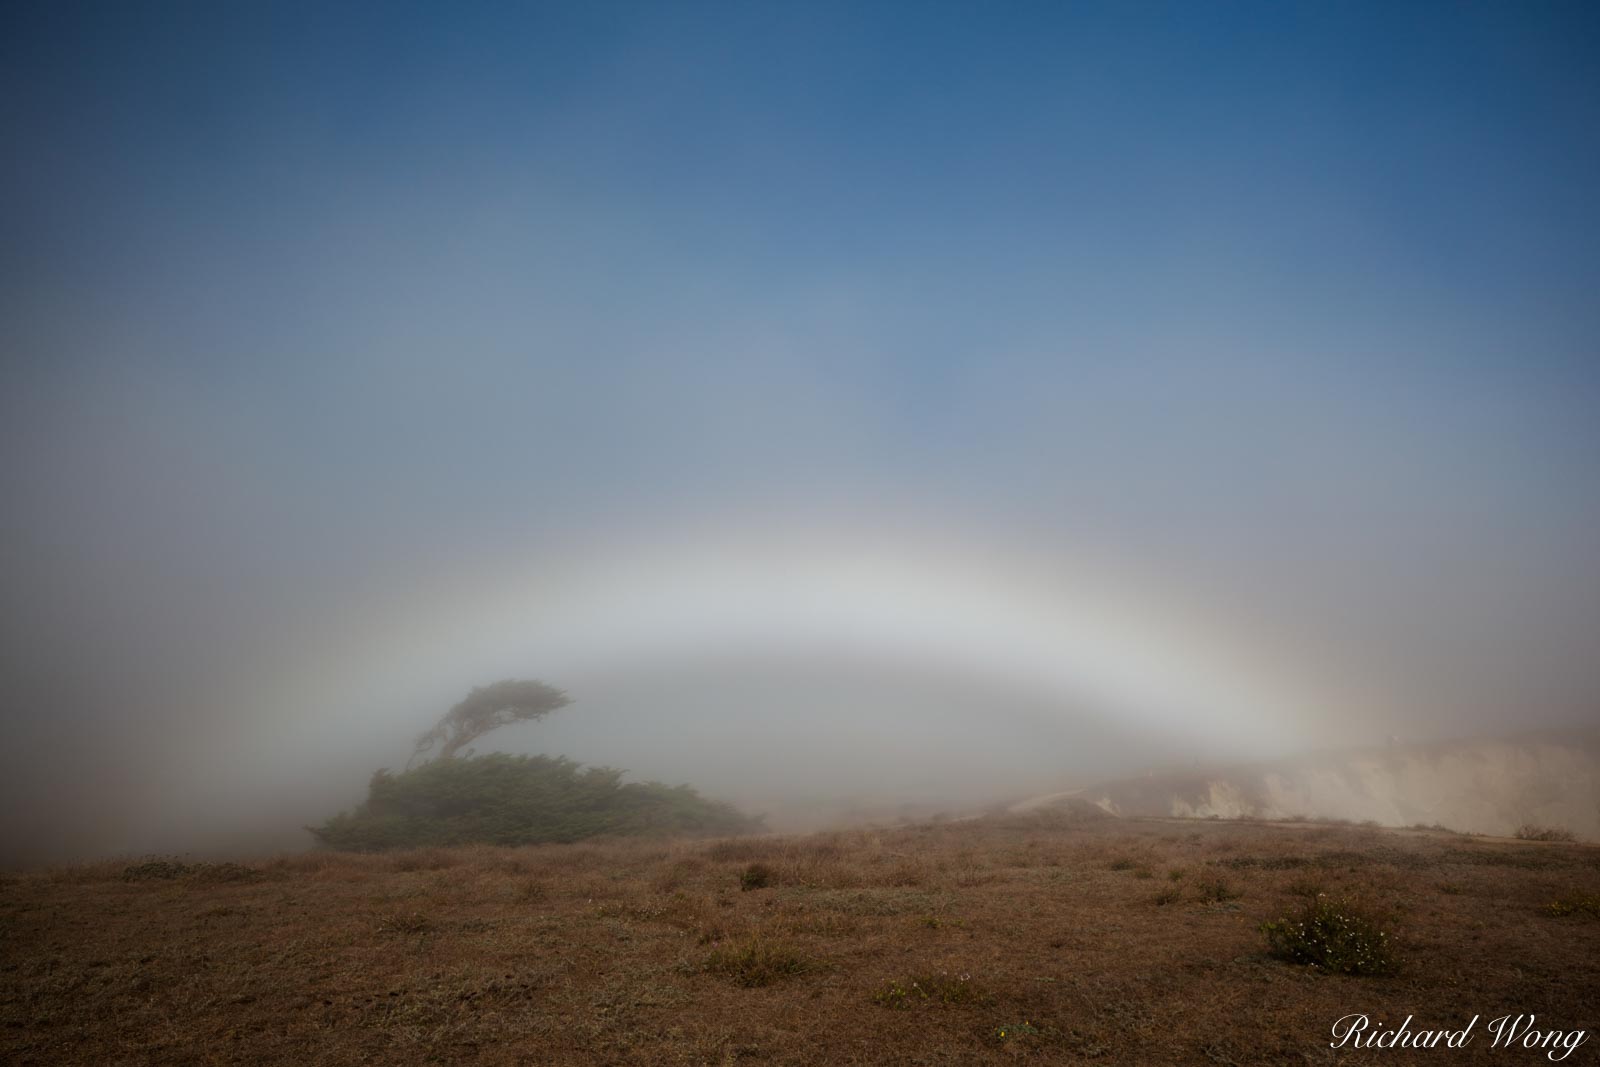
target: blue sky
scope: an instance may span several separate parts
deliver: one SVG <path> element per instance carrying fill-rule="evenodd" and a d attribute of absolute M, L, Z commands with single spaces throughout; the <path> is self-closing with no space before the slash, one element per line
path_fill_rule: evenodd
<path fill-rule="evenodd" d="M 1600 615 L 1600 206 L 1600 18 L 1588 4 L 585 5 L 9 5 L 0 24 L 0 368 L 6 663 L 21 703 L 70 703 L 130 738 L 160 722 L 227 721 L 242 679 L 312 671 L 303 664 L 498 572 L 572 569 L 573 545 L 650 543 L 657 532 L 718 542 L 815 534 L 829 549 L 893 529 L 904 541 L 959 539 L 963 559 L 1058 555 L 1177 606 L 1238 643 L 1266 642 L 1309 692 L 1359 677 L 1373 730 L 1391 718 L 1430 731 L 1499 726 L 1513 703 L 1538 722 L 1582 719 L 1600 696 L 1592 649 Z M 58 719 L 9 712 L 5 730 L 54 752 L 72 752 Z M 442 695 L 468 684 L 466 651 L 431 665 Z M 330 708 L 364 688 L 358 678 L 303 698 Z"/>

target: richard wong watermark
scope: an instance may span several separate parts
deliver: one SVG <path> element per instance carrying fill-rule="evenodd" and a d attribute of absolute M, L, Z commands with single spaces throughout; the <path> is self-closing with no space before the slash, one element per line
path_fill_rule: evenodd
<path fill-rule="evenodd" d="M 1488 1038 L 1491 1048 L 1542 1050 L 1551 1061 L 1562 1061 L 1588 1040 L 1587 1031 L 1539 1028 L 1536 1015 L 1508 1014 L 1489 1020 L 1479 1029 L 1481 1015 L 1475 1015 L 1461 1029 L 1421 1029 L 1412 1027 L 1414 1016 L 1408 1015 L 1398 1027 L 1387 1027 L 1361 1012 L 1340 1017 L 1333 1025 L 1331 1048 L 1463 1048 L 1479 1037 Z"/>

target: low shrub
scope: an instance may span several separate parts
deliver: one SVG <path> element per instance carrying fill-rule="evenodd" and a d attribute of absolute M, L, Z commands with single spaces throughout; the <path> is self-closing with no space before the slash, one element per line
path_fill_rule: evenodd
<path fill-rule="evenodd" d="M 727 804 L 707 799 L 688 786 L 671 787 L 656 782 L 622 783 L 622 771 L 604 767 L 587 767 L 563 757 L 494 755 L 438 759 L 400 774 L 378 771 L 371 780 L 367 800 L 352 812 L 340 814 L 309 831 L 327 848 L 364 852 L 471 844 L 514 845 L 573 842 L 602 835 L 723 836 L 763 830 L 762 819 L 749 817 Z"/>
<path fill-rule="evenodd" d="M 1376 918 L 1363 908 L 1348 901 L 1319 897 L 1307 902 L 1299 916 L 1262 924 L 1261 928 L 1274 955 L 1292 962 L 1311 965 L 1330 972 L 1354 975 L 1383 975 L 1395 972 L 1399 964 L 1389 936 Z"/>

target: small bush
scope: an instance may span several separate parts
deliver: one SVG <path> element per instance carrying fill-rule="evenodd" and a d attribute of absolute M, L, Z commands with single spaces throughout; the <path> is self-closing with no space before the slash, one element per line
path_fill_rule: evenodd
<path fill-rule="evenodd" d="M 1182 894 L 1180 888 L 1173 886 L 1160 890 L 1153 899 L 1153 903 L 1157 906 L 1164 906 L 1178 902 L 1181 898 Z"/>
<path fill-rule="evenodd" d="M 775 876 L 771 867 L 761 863 L 752 863 L 744 869 L 740 876 L 740 886 L 742 891 L 749 891 L 765 888 L 775 883 Z"/>
<path fill-rule="evenodd" d="M 727 977 L 742 987 L 764 987 L 814 969 L 815 963 L 792 948 L 782 943 L 755 936 L 741 943 L 718 948 L 708 956 L 705 966 L 707 971 Z"/>
<path fill-rule="evenodd" d="M 1571 832 L 1561 828 L 1542 826 L 1534 824 L 1523 824 L 1517 828 L 1514 835 L 1517 839 L 1550 842 L 1575 842 L 1575 835 Z"/>
<path fill-rule="evenodd" d="M 1321 897 L 1307 902 L 1299 917 L 1264 923 L 1261 928 L 1274 955 L 1292 962 L 1311 965 L 1333 973 L 1357 975 L 1381 975 L 1393 973 L 1399 967 L 1389 935 L 1372 915 L 1350 902 Z"/>

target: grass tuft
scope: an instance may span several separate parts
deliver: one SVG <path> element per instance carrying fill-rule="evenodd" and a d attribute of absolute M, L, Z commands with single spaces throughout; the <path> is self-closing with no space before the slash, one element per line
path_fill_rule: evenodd
<path fill-rule="evenodd" d="M 380 919 L 377 930 L 383 934 L 404 936 L 421 934 L 431 931 L 434 927 L 433 921 L 426 915 L 420 912 L 398 912 Z"/>
<path fill-rule="evenodd" d="M 707 971 L 730 979 L 737 985 L 748 988 L 764 987 L 816 969 L 816 963 L 787 944 L 756 935 L 738 943 L 717 948 L 707 958 L 705 965 Z"/>

